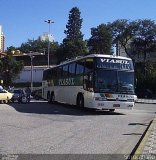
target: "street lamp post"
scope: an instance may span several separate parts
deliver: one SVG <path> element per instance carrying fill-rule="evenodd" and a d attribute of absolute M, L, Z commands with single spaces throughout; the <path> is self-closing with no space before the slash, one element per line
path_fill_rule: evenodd
<path fill-rule="evenodd" d="M 51 21 L 53 20 L 48 19 L 48 20 L 43 21 L 47 23 L 48 23 L 49 27 L 48 40 L 48 68 L 50 68 L 50 62 L 49 64 L 50 60 L 50 56 L 49 58 L 50 54 L 49 56 L 50 52 L 50 39 L 49 41 L 50 35 L 50 24 L 55 22 Z"/>

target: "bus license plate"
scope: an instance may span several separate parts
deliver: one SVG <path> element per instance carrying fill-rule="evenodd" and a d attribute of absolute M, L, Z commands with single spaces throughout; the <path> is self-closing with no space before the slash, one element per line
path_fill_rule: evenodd
<path fill-rule="evenodd" d="M 113 107 L 117 108 L 115 107 L 120 107 L 120 104 L 113 104 Z"/>

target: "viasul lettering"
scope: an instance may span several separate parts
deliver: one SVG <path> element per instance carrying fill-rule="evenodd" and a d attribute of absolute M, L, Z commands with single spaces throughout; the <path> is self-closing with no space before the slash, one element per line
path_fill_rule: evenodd
<path fill-rule="evenodd" d="M 114 59 L 105 59 L 101 58 L 101 62 L 104 63 L 104 62 L 107 63 L 113 63 L 114 64 L 115 63 L 124 64 L 128 64 L 130 63 L 126 60 Z"/>
<path fill-rule="evenodd" d="M 63 79 L 59 79 L 59 85 L 62 86 L 74 85 L 74 78 L 67 78 Z"/>

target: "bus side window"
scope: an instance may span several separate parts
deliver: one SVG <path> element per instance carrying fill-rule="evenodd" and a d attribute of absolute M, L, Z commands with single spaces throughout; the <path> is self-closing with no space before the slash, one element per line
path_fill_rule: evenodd
<path fill-rule="evenodd" d="M 78 61 L 76 64 L 76 75 L 83 74 L 84 70 L 84 64 L 85 64 L 84 60 L 80 60 L 82 61 Z"/>
<path fill-rule="evenodd" d="M 74 62 L 72 63 L 70 63 L 69 66 L 69 76 L 74 76 L 75 75 L 76 63 Z"/>
<path fill-rule="evenodd" d="M 63 68 L 63 72 L 62 70 L 63 73 L 64 78 L 66 76 L 68 76 L 68 65 L 64 65 Z"/>

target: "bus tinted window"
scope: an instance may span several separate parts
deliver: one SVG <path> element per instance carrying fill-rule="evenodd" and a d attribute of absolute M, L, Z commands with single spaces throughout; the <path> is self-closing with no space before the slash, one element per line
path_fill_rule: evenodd
<path fill-rule="evenodd" d="M 48 73 L 46 72 L 49 70 L 45 70 L 43 73 L 43 80 L 46 80 L 47 78 Z"/>
<path fill-rule="evenodd" d="M 94 66 L 94 63 L 93 58 L 88 58 L 87 60 L 86 58 L 85 65 L 85 73 L 87 73 L 93 70 Z"/>
<path fill-rule="evenodd" d="M 68 65 L 64 65 L 63 68 L 63 76 L 67 76 L 68 74 Z"/>
<path fill-rule="evenodd" d="M 85 64 L 83 60 L 82 61 L 78 61 L 76 65 L 76 74 L 83 74 L 84 70 L 84 64 Z"/>
<path fill-rule="evenodd" d="M 70 64 L 69 65 L 69 75 L 75 75 L 75 71 L 76 63 L 74 62 Z"/>

